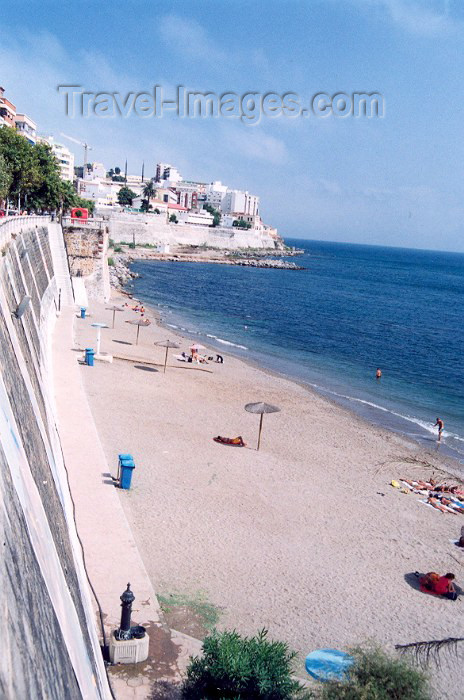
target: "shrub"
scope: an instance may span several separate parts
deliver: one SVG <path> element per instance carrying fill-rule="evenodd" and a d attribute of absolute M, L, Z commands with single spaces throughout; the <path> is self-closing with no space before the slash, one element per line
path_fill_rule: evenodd
<path fill-rule="evenodd" d="M 108 266 L 112 267 L 113 265 L 114 267 L 114 259 L 111 257 L 109 257 L 107 263 L 108 261 Z"/>
<path fill-rule="evenodd" d="M 373 646 L 365 649 L 355 648 L 350 652 L 355 657 L 355 662 L 347 674 L 347 679 L 343 681 L 332 681 L 321 685 L 321 700 L 395 700 L 399 699 L 416 700 L 430 700 L 431 696 L 426 676 L 404 659 L 390 656 L 378 647 Z"/>
<path fill-rule="evenodd" d="M 128 247 L 132 249 L 135 249 L 136 246 L 134 242 L 132 242 L 128 244 Z"/>
<path fill-rule="evenodd" d="M 114 252 L 117 253 L 122 252 L 122 250 L 121 246 L 117 245 L 114 245 Z"/>
<path fill-rule="evenodd" d="M 293 698 L 309 697 L 302 685 L 292 678 L 292 667 L 296 654 L 290 651 L 287 644 L 276 641 L 272 642 L 267 639 L 267 630 L 263 630 L 254 637 L 242 637 L 235 631 L 214 632 L 203 640 L 203 656 L 191 658 L 182 688 L 182 696 L 190 700 L 218 699 L 251 700 L 289 700 Z"/>

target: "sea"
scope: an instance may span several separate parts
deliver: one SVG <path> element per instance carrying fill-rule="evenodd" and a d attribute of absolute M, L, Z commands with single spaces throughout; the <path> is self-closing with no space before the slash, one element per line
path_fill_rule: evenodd
<path fill-rule="evenodd" d="M 336 243 L 286 238 L 286 243 L 304 250 L 302 255 L 288 259 L 304 267 L 299 271 L 194 263 L 135 261 L 131 269 L 141 276 L 132 282 L 128 291 L 160 313 L 164 326 L 210 347 L 246 359 L 289 378 L 302 382 L 375 424 L 412 438 L 425 447 L 455 458 L 464 466 L 464 385 L 463 362 L 464 336 L 464 254 L 410 249 Z M 437 445 L 437 429 L 433 427 L 438 416 L 445 422 L 441 445 Z M 376 368 L 381 367 L 382 379 L 376 380 Z"/>

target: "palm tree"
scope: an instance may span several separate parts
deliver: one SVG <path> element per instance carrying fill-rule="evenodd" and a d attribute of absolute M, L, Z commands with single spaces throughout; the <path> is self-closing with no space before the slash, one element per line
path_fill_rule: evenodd
<path fill-rule="evenodd" d="M 143 195 L 146 200 L 147 200 L 148 204 L 147 209 L 149 209 L 150 205 L 150 200 L 155 197 L 156 193 L 152 180 L 151 180 L 144 186 L 143 191 Z"/>
<path fill-rule="evenodd" d="M 456 653 L 458 644 L 464 641 L 464 637 L 450 637 L 439 640 L 434 640 L 418 642 L 394 646 L 401 653 L 412 652 L 416 661 L 421 665 L 425 667 L 430 661 L 434 661 L 439 667 L 440 663 L 440 652 L 444 649 L 448 649 Z"/>

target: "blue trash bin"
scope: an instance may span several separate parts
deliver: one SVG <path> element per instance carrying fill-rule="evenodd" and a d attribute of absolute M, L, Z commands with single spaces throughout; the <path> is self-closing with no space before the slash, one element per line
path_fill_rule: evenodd
<path fill-rule="evenodd" d="M 126 490 L 130 489 L 133 470 L 134 470 L 135 466 L 132 462 L 132 464 L 122 461 L 121 465 L 120 488 Z"/>
<path fill-rule="evenodd" d="M 118 468 L 117 479 L 119 486 L 121 483 L 121 467 L 123 463 L 128 463 L 128 466 L 135 466 L 135 465 L 132 454 L 128 453 L 119 453 L 118 458 Z"/>
<path fill-rule="evenodd" d="M 95 352 L 93 348 L 86 348 L 85 351 L 85 364 L 92 367 L 94 366 L 94 358 Z"/>
<path fill-rule="evenodd" d="M 80 312 L 80 317 L 83 319 L 87 318 L 86 317 L 86 309 L 85 307 L 81 307 Z"/>

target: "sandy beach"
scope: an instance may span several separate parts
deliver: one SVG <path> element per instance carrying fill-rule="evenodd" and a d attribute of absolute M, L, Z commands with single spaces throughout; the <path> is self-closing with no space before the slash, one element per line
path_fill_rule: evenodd
<path fill-rule="evenodd" d="M 138 315 L 129 310 L 116 314 L 116 328 L 102 331 L 102 350 L 115 355 L 113 363 L 97 362 L 94 368 L 81 366 L 82 379 L 110 469 L 116 474 L 118 452 L 132 452 L 136 463 L 131 492 L 118 492 L 146 568 L 158 595 L 178 594 L 193 599 L 199 592 L 220 611 L 219 625 L 250 634 L 266 626 L 272 637 L 286 641 L 301 654 L 300 675 L 304 676 L 303 659 L 314 648 L 343 648 L 372 639 L 392 648 L 394 644 L 461 635 L 462 597 L 455 602 L 423 595 L 406 580 L 415 571 L 455 572 L 457 583 L 464 587 L 464 552 L 449 541 L 459 535 L 464 515 L 443 514 L 420 502 L 420 496 L 393 489 L 389 482 L 400 477 L 430 477 L 430 469 L 401 461 L 413 457 L 450 470 L 453 464 L 433 452 L 426 453 L 413 443 L 371 425 L 305 387 L 255 368 L 224 353 L 225 363 L 194 366 L 176 361 L 174 354 L 188 349 L 190 342 L 154 323 L 140 330 L 139 345 L 135 345 L 136 328 L 124 322 Z M 461 672 L 464 648 L 458 658 L 444 655 L 441 669 L 432 668 L 437 697 L 455 699 L 463 696 Z M 103 321 L 111 326 L 112 312 L 93 302 L 90 319 L 76 319 L 76 347 L 95 347 L 95 331 L 90 322 Z M 244 405 L 255 400 L 279 405 L 281 412 L 264 417 L 261 451 L 256 450 L 259 417 L 245 412 Z M 154 346 L 155 341 L 178 338 L 180 351 L 170 351 L 167 371 L 163 374 L 164 348 Z M 211 438 L 219 434 L 231 437 L 242 435 L 248 447 L 236 448 L 217 445 Z M 120 304 L 127 298 L 119 296 L 112 301 Z"/>

